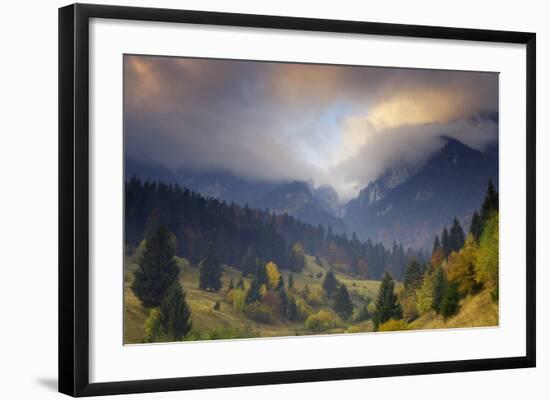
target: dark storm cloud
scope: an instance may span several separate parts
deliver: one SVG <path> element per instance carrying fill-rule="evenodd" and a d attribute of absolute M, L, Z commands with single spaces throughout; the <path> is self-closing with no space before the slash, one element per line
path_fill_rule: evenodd
<path fill-rule="evenodd" d="M 330 183 L 345 197 L 351 196 L 357 187 L 364 186 L 390 164 L 404 155 L 419 162 L 440 145 L 438 137 L 444 133 L 480 149 L 497 137 L 497 125 L 486 121 L 480 122 L 470 118 L 474 113 L 498 111 L 498 78 L 497 74 L 402 69 L 353 67 L 136 56 L 125 56 L 125 126 L 126 152 L 131 157 L 153 161 L 171 168 L 186 166 L 202 169 L 225 169 L 242 176 L 267 180 L 312 179 L 318 184 Z"/>

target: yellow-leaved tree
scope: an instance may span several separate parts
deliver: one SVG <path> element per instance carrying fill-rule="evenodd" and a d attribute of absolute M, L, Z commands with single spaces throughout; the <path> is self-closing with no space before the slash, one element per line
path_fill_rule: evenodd
<path fill-rule="evenodd" d="M 281 274 L 277 266 L 274 262 L 268 262 L 266 266 L 266 271 L 268 279 L 268 284 L 270 289 L 275 289 L 277 286 L 279 282 L 281 275 Z"/>
<path fill-rule="evenodd" d="M 447 265 L 448 280 L 454 282 L 458 285 L 459 292 L 464 295 L 468 295 L 476 292 L 479 288 L 479 284 L 476 278 L 476 266 L 478 255 L 478 249 L 475 238 L 472 234 L 469 234 L 462 249 L 457 253 L 453 252 L 449 257 Z"/>
<path fill-rule="evenodd" d="M 499 219 L 498 212 L 492 212 L 484 225 L 483 231 L 480 240 L 476 264 L 476 280 L 486 288 L 490 290 L 494 301 L 498 300 L 499 261 Z"/>

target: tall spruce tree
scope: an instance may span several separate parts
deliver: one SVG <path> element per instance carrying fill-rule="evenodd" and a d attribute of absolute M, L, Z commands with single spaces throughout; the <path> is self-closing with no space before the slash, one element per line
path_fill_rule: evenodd
<path fill-rule="evenodd" d="M 375 329 L 377 332 L 379 325 L 391 319 L 402 319 L 403 315 L 402 308 L 397 299 L 397 295 L 394 293 L 395 283 L 390 274 L 386 272 L 384 276 L 378 292 L 376 304 L 376 309 L 373 318 Z"/>
<path fill-rule="evenodd" d="M 295 321 L 299 319 L 298 307 L 294 298 L 290 298 L 290 299 L 288 303 L 287 310 L 287 318 L 292 321 Z"/>
<path fill-rule="evenodd" d="M 469 231 L 473 236 L 477 243 L 478 243 L 482 233 L 483 225 L 481 218 L 477 211 L 474 211 L 472 217 Z"/>
<path fill-rule="evenodd" d="M 332 296 L 335 292 L 336 291 L 338 286 L 338 282 L 332 270 L 329 270 L 326 274 L 322 285 L 325 292 L 326 292 L 327 296 Z"/>
<path fill-rule="evenodd" d="M 190 332 L 192 325 L 191 312 L 186 300 L 186 295 L 179 282 L 175 282 L 168 289 L 160 305 L 161 319 L 163 329 L 166 336 L 174 341 L 179 341 L 183 340 L 184 336 Z"/>
<path fill-rule="evenodd" d="M 263 283 L 261 283 L 258 279 L 256 275 L 252 280 L 249 288 L 246 294 L 245 301 L 246 304 L 250 304 L 255 302 L 257 301 L 261 301 L 262 296 L 261 295 L 261 287 Z"/>
<path fill-rule="evenodd" d="M 208 250 L 200 263 L 200 267 L 199 270 L 200 274 L 199 283 L 199 288 L 203 290 L 207 290 L 211 291 L 216 292 L 221 289 L 222 285 L 221 278 L 221 265 L 217 255 L 215 247 L 210 243 Z"/>
<path fill-rule="evenodd" d="M 498 194 L 493 184 L 492 180 L 489 180 L 487 189 L 483 203 L 481 209 L 481 219 L 484 224 L 488 218 L 491 211 L 498 211 L 499 205 L 499 201 Z"/>
<path fill-rule="evenodd" d="M 441 236 L 441 245 L 445 259 L 449 254 L 450 252 L 450 247 L 449 234 L 447 228 L 448 227 L 444 227 Z"/>
<path fill-rule="evenodd" d="M 141 302 L 146 307 L 154 307 L 159 306 L 166 291 L 177 278 L 179 271 L 175 261 L 175 237 L 170 233 L 166 227 L 161 225 L 151 234 L 146 242 L 145 249 L 138 263 L 139 268 L 134 275 L 135 279 L 132 285 L 132 289 Z"/>
<path fill-rule="evenodd" d="M 419 262 L 414 258 L 409 261 L 405 273 L 404 287 L 408 290 L 413 291 L 417 289 L 422 285 L 423 277 L 423 270 Z"/>
<path fill-rule="evenodd" d="M 353 312 L 353 305 L 350 299 L 349 294 L 347 288 L 344 284 L 341 284 L 338 289 L 336 299 L 333 308 L 339 315 L 342 319 L 347 320 L 350 318 Z"/>
<path fill-rule="evenodd" d="M 462 227 L 459 222 L 457 218 L 455 217 L 449 233 L 449 253 L 453 251 L 458 252 L 464 245 L 465 239 L 465 235 Z"/>
<path fill-rule="evenodd" d="M 445 273 L 442 268 L 438 267 L 434 273 L 433 282 L 433 292 L 432 307 L 437 313 L 441 313 L 441 308 L 444 297 L 447 290 L 447 281 Z"/>

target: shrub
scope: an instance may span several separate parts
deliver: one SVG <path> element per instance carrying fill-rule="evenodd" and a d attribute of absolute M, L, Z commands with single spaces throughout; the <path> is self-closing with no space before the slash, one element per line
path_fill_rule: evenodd
<path fill-rule="evenodd" d="M 242 312 L 245 306 L 246 292 L 245 290 L 236 288 L 232 290 L 227 294 L 227 298 L 228 302 L 232 304 L 235 309 Z"/>
<path fill-rule="evenodd" d="M 379 325 L 378 330 L 382 332 L 387 331 L 401 331 L 408 330 L 410 329 L 406 321 L 402 319 L 397 320 L 395 319 L 391 319 Z"/>
<path fill-rule="evenodd" d="M 164 332 L 162 326 L 160 308 L 152 308 L 149 313 L 144 325 L 145 333 L 143 341 L 147 343 L 168 341 Z"/>
<path fill-rule="evenodd" d="M 403 318 L 409 322 L 419 317 L 419 312 L 417 308 L 417 299 L 416 292 L 407 292 L 402 293 L 403 297 L 399 300 L 402 307 L 403 313 Z"/>
<path fill-rule="evenodd" d="M 271 323 L 273 319 L 273 315 L 272 311 L 270 307 L 259 302 L 254 302 L 248 305 L 244 309 L 244 313 L 251 319 L 257 322 L 262 323 Z"/>
<path fill-rule="evenodd" d="M 328 330 L 333 328 L 337 326 L 337 318 L 334 314 L 326 310 L 322 310 L 308 317 L 306 321 L 306 326 L 308 330 L 315 332 L 320 332 Z"/>

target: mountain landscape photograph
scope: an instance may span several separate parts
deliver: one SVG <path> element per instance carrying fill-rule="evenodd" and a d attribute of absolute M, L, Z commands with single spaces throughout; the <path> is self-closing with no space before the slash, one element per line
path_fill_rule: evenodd
<path fill-rule="evenodd" d="M 499 326 L 499 73 L 368 66 L 334 65 L 138 55 L 124 55 L 124 344 L 420 330 Z"/>

